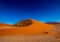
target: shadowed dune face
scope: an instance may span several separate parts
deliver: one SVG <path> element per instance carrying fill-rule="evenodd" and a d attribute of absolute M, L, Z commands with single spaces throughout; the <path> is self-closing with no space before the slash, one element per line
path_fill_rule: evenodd
<path fill-rule="evenodd" d="M 28 20 L 23 20 L 18 22 L 15 24 L 13 25 L 20 27 L 28 26 L 32 24 L 34 22 L 30 19 L 26 19 Z"/>

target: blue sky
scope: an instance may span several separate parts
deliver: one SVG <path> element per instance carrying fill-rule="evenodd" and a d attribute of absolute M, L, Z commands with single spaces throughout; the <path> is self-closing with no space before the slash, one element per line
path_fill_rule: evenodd
<path fill-rule="evenodd" d="M 0 0 L 0 23 L 1 23 L 5 22 L 3 23 L 13 24 L 20 20 L 21 20 L 25 19 L 30 18 L 43 22 L 47 22 L 50 21 L 48 22 L 52 21 L 56 22 L 60 22 L 60 0 Z"/>

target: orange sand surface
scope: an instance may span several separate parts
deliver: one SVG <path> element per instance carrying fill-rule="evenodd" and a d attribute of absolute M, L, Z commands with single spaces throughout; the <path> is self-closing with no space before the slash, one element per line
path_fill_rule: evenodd
<path fill-rule="evenodd" d="M 38 22 L 39 21 L 32 20 L 33 23 L 31 25 L 23 27 L 17 27 L 19 28 L 14 27 L 16 28 L 10 28 L 12 27 L 8 28 L 10 27 L 6 28 L 0 29 L 0 35 L 10 35 L 23 34 L 37 34 L 50 30 L 51 30 L 55 27 L 52 25 L 50 25 Z"/>
<path fill-rule="evenodd" d="M 9 24 L 2 24 L 4 23 L 0 24 L 0 27 L 8 26 L 12 26 Z"/>

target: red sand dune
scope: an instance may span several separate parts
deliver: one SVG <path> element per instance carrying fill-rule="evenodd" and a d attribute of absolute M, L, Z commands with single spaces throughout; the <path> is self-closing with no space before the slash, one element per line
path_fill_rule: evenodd
<path fill-rule="evenodd" d="M 1 22 L 0 27 L 11 26 L 10 24 L 6 24 L 2 23 Z"/>
<path fill-rule="evenodd" d="M 31 25 L 23 27 L 13 28 L 8 28 L 0 29 L 0 35 L 10 35 L 23 34 L 40 34 L 49 30 L 51 30 L 55 27 L 54 26 L 46 24 L 33 20 L 32 21 L 33 23 Z"/>

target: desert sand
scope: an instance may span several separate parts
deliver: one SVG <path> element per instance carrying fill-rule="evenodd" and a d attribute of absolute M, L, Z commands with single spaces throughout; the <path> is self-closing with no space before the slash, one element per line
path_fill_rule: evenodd
<path fill-rule="evenodd" d="M 28 26 L 24 26 L 24 27 L 10 27 L 10 26 L 9 27 L 7 26 L 5 27 L 5 26 L 0 27 L 0 42 L 60 42 L 60 39 L 58 38 L 58 36 L 57 36 L 57 32 L 55 31 L 56 30 L 55 25 L 47 24 L 46 23 L 39 22 L 35 20 L 31 20 L 33 23 L 31 25 Z M 7 27 L 7 28 L 6 27 Z M 2 28 L 2 29 L 1 29 Z"/>

